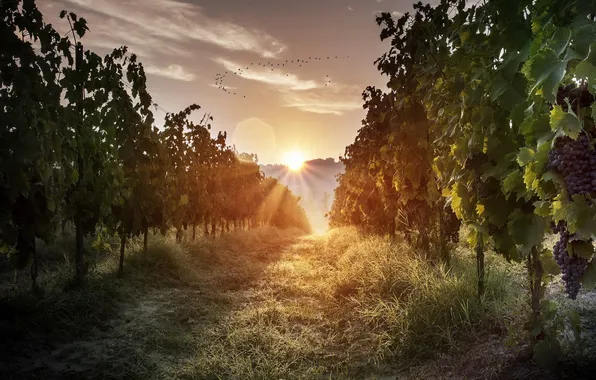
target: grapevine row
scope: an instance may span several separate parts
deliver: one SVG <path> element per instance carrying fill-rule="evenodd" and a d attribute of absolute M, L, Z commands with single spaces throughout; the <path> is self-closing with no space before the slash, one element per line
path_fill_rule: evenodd
<path fill-rule="evenodd" d="M 180 241 L 183 229 L 191 228 L 194 240 L 197 226 L 203 225 L 205 234 L 213 234 L 235 227 L 266 225 L 302 228 L 305 232 L 311 229 L 298 198 L 274 179 L 264 177 L 259 168 L 256 155 L 238 152 L 227 144 L 225 132 L 212 136 L 210 116 L 193 123 L 192 114 L 201 108 L 193 104 L 180 112 L 166 114 L 162 129 L 158 128 L 152 110 L 154 103 L 147 89 L 143 64 L 125 47 L 115 49 L 104 57 L 84 48 L 83 43 L 88 29 L 85 20 L 63 10 L 59 16 L 72 30 L 63 36 L 45 21 L 33 0 L 0 2 L 0 38 L 2 42 L 0 53 L 0 251 L 9 255 L 19 270 L 31 263 L 33 285 L 37 277 L 36 238 L 49 242 L 56 238 L 59 225 L 71 221 L 76 229 L 75 280 L 79 284 L 86 274 L 82 236 L 97 232 L 98 226 L 118 234 L 121 241 L 120 270 L 122 274 L 126 241 L 133 236 L 144 235 L 146 248 L 148 230 L 175 228 Z"/>
<path fill-rule="evenodd" d="M 536 0 L 467 2 L 463 0 L 442 0 L 436 5 L 416 3 L 413 11 L 395 19 L 387 12 L 376 18 L 382 28 L 381 39 L 389 41 L 389 50 L 376 61 L 378 70 L 388 78 L 388 92 L 369 87 L 364 94 L 367 116 L 354 143 L 345 150 L 346 173 L 340 177 L 331 216 L 334 224 L 353 223 L 392 233 L 395 217 L 415 222 L 408 234 L 428 236 L 430 216 L 420 217 L 443 210 L 442 204 L 448 205 L 469 232 L 467 240 L 477 253 L 479 294 L 482 294 L 484 275 L 484 251 L 489 248 L 513 261 L 527 262 L 532 313 L 528 324 L 532 342 L 551 347 L 553 337 L 546 334 L 541 317 L 552 304 L 541 300 L 548 277 L 560 274 L 551 263 L 559 263 L 568 296 L 575 298 L 581 285 L 591 287 L 596 284 L 596 270 L 593 241 L 596 231 L 594 137 L 596 117 L 596 2 L 585 0 Z M 552 248 L 545 243 L 551 223 L 560 235 L 560 241 Z"/>

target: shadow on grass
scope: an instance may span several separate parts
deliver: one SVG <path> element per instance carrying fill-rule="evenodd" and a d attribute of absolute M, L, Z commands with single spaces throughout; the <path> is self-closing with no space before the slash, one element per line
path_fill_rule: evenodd
<path fill-rule="evenodd" d="M 196 241 L 179 244 L 159 236 L 152 237 L 147 255 L 143 254 L 140 241 L 132 240 L 126 257 L 124 278 L 117 278 L 117 254 L 113 252 L 96 257 L 83 287 L 65 291 L 65 286 L 72 276 L 70 265 L 54 262 L 46 267 L 40 281 L 44 294 L 33 295 L 26 278 L 13 285 L 4 284 L 0 298 L 0 377 L 9 379 L 42 378 L 117 378 L 136 379 L 159 378 L 159 373 L 170 372 L 172 366 L 179 366 L 182 359 L 195 353 L 203 337 L 227 316 L 228 311 L 237 306 L 239 298 L 233 293 L 258 281 L 266 266 L 278 259 L 281 252 L 299 238 L 299 231 L 278 231 L 271 228 L 253 231 L 230 233 L 216 239 L 202 238 Z"/>

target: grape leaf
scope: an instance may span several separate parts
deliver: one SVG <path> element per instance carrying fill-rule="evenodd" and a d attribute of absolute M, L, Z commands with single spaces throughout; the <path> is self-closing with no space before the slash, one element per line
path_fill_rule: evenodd
<path fill-rule="evenodd" d="M 528 163 L 532 161 L 535 155 L 535 151 L 531 149 L 526 147 L 521 147 L 517 156 L 517 161 L 520 166 L 524 166 L 528 164 Z"/>
<path fill-rule="evenodd" d="M 540 253 L 540 260 L 542 264 L 544 270 L 546 274 L 557 275 L 561 273 L 561 270 L 559 266 L 556 262 L 553 257 L 552 251 L 549 249 L 543 249 Z"/>
<path fill-rule="evenodd" d="M 545 218 L 550 216 L 551 212 L 550 206 L 550 202 L 546 201 L 538 201 L 534 202 L 535 209 L 535 213 L 538 215 L 545 217 Z"/>
<path fill-rule="evenodd" d="M 579 342 L 581 335 L 581 320 L 579 312 L 576 310 L 572 310 L 569 312 L 569 316 L 570 326 L 573 332 L 575 340 Z"/>
<path fill-rule="evenodd" d="M 55 202 L 53 198 L 49 198 L 47 201 L 47 209 L 51 212 L 55 212 Z"/>
<path fill-rule="evenodd" d="M 546 227 L 546 219 L 536 214 L 530 215 L 521 213 L 521 211 L 517 210 L 510 215 L 510 220 L 508 224 L 508 229 L 512 236 L 514 242 L 517 246 L 521 254 L 527 254 L 533 247 L 542 243 Z"/>
<path fill-rule="evenodd" d="M 573 139 L 577 139 L 582 128 L 582 122 L 578 117 L 571 113 L 565 112 L 560 105 L 555 105 L 551 111 L 550 116 L 550 123 L 552 131 L 558 130 L 562 130 L 565 134 Z"/>
<path fill-rule="evenodd" d="M 579 240 L 570 242 L 571 248 L 572 253 L 579 257 L 582 257 L 587 259 L 591 259 L 593 255 L 594 251 L 594 247 L 592 243 L 587 241 Z"/>
<path fill-rule="evenodd" d="M 71 183 L 75 183 L 77 182 L 79 178 L 79 174 L 78 170 L 73 168 L 70 174 L 70 179 Z"/>
<path fill-rule="evenodd" d="M 533 357 L 535 362 L 541 367 L 550 369 L 554 369 L 563 358 L 564 357 L 559 342 L 555 339 L 550 339 L 539 341 L 534 347 L 534 353 Z"/>
<path fill-rule="evenodd" d="M 579 78 L 583 78 L 587 79 L 592 93 L 593 95 L 596 91 L 596 42 L 590 45 L 588 57 L 580 62 L 578 64 L 575 69 L 575 76 Z"/>
<path fill-rule="evenodd" d="M 536 82 L 530 93 L 533 94 L 538 90 L 542 90 L 542 94 L 547 101 L 554 102 L 557 89 L 566 72 L 566 68 L 567 62 L 560 59 L 554 50 L 550 48 L 544 48 L 526 62 L 527 68 L 525 72 L 529 79 Z"/>
<path fill-rule="evenodd" d="M 585 272 L 584 273 L 581 278 L 581 281 L 583 285 L 589 288 L 592 288 L 596 287 L 596 258 L 592 258 L 589 262 Z"/>
<path fill-rule="evenodd" d="M 589 53 L 590 47 L 596 40 L 596 24 L 586 19 L 582 19 L 577 21 L 576 22 L 574 36 L 571 45 L 572 50 L 576 53 L 580 60 L 585 59 Z"/>
<path fill-rule="evenodd" d="M 28 198 L 29 194 L 30 188 L 29 178 L 27 176 L 25 172 L 21 171 L 16 177 L 15 179 L 17 183 L 16 182 L 16 187 L 23 197 Z"/>
<path fill-rule="evenodd" d="M 485 199 L 482 201 L 485 203 L 484 207 L 486 211 L 487 215 L 486 219 L 492 224 L 500 228 L 505 225 L 512 210 L 510 204 L 505 200 L 503 196 L 499 194 L 501 196 L 496 196 Z"/>
<path fill-rule="evenodd" d="M 554 51 L 557 56 L 560 56 L 565 50 L 571 38 L 571 29 L 564 27 L 560 27 L 556 29 L 547 45 Z"/>
<path fill-rule="evenodd" d="M 507 175 L 503 181 L 502 185 L 504 193 L 508 196 L 513 192 L 520 194 L 526 191 L 524 184 L 522 173 L 516 169 L 511 172 Z"/>

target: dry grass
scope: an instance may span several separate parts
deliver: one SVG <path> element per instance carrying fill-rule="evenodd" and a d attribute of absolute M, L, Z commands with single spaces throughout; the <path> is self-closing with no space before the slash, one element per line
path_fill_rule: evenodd
<path fill-rule="evenodd" d="M 116 278 L 116 254 L 107 253 L 97 259 L 85 288 L 64 293 L 61 288 L 69 273 L 60 267 L 43 274 L 43 297 L 30 296 L 25 285 L 5 291 L 4 305 L 10 304 L 19 322 L 8 327 L 47 336 L 47 330 L 53 330 L 51 347 L 40 349 L 39 339 L 25 335 L 14 336 L 15 340 L 30 345 L 17 344 L 5 367 L 14 378 L 31 378 L 34 374 L 45 378 L 180 379 L 261 379 L 378 378 L 474 340 L 476 336 L 502 332 L 518 321 L 516 312 L 523 309 L 519 276 L 497 258 L 490 258 L 486 296 L 480 301 L 475 296 L 475 262 L 465 251 L 456 255 L 452 268 L 434 267 L 418 259 L 405 244 L 392 245 L 380 238 L 360 236 L 354 229 L 333 230 L 326 235 L 300 237 L 299 231 L 260 230 L 227 234 L 218 239 L 204 238 L 178 245 L 168 238 L 152 237 L 146 259 L 141 252 L 140 243 L 134 240 L 127 255 L 124 279 Z M 23 350 L 31 352 L 31 344 L 39 360 L 14 360 Z"/>

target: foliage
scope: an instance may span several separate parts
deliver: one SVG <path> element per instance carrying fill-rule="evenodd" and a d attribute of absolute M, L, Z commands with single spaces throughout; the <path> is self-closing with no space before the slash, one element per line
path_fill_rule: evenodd
<path fill-rule="evenodd" d="M 396 231 L 403 233 L 408 241 L 428 252 L 432 241 L 438 247 L 437 252 L 444 250 L 447 240 L 455 240 L 460 224 L 441 196 L 440 189 L 437 185 L 437 175 L 433 169 L 433 160 L 437 148 L 431 144 L 430 125 L 422 105 L 422 99 L 412 96 L 406 100 L 400 92 L 385 93 L 373 87 L 368 87 L 363 94 L 364 106 L 368 111 L 354 143 L 347 147 L 343 159 L 346 169 L 340 176 L 330 216 L 331 226 L 356 225 L 369 232 L 394 235 Z"/>
<path fill-rule="evenodd" d="M 71 28 L 64 37 L 45 22 L 33 0 L 1 2 L 0 10 L 3 21 L 0 27 L 1 50 L 0 129 L 0 252 L 11 255 L 17 269 L 23 269 L 32 258 L 31 274 L 34 286 L 37 275 L 35 237 L 50 242 L 58 235 L 58 222 L 73 221 L 76 233 L 75 280 L 80 283 L 88 269 L 83 259 L 83 236 L 106 230 L 120 234 L 120 274 L 122 270 L 126 240 L 143 233 L 146 242 L 149 228 L 160 228 L 164 234 L 169 226 L 175 227 L 180 239 L 182 230 L 192 225 L 194 231 L 198 223 L 211 224 L 211 234 L 227 231 L 257 224 L 299 228 L 308 233 L 310 227 L 298 199 L 285 187 L 264 178 L 258 167 L 256 155 L 241 154 L 227 144 L 225 132 L 212 137 L 209 122 L 212 118 L 205 116 L 198 125 L 190 120 L 191 113 L 201 108 L 194 104 L 180 112 L 166 115 L 163 130 L 156 128 L 152 108 L 154 104 L 147 88 L 143 64 L 125 47 L 117 48 L 102 58 L 92 51 L 84 49 L 82 41 L 88 30 L 86 20 L 64 10 L 59 15 Z"/>
<path fill-rule="evenodd" d="M 420 199 L 431 205 L 439 190 L 460 220 L 470 227 L 469 242 L 479 253 L 479 277 L 484 277 L 484 248 L 489 246 L 509 260 L 526 261 L 531 288 L 530 302 L 533 312 L 529 325 L 532 341 L 549 340 L 538 347 L 556 344 L 545 335 L 541 320 L 541 298 L 552 271 L 552 252 L 543 245 L 549 223 L 565 222 L 575 240 L 590 242 L 595 232 L 593 194 L 570 196 L 558 174 L 547 167 L 549 152 L 558 137 L 578 138 L 582 130 L 592 132 L 594 125 L 594 51 L 596 47 L 596 7 L 593 2 L 581 0 L 479 1 L 473 5 L 461 0 L 442 0 L 435 6 L 419 3 L 414 5 L 414 14 L 407 13 L 395 20 L 387 12 L 376 18 L 382 27 L 381 39 L 390 41 L 389 51 L 376 61 L 379 71 L 388 77 L 388 93 L 369 88 L 365 97 L 369 110 L 365 124 L 354 144 L 347 149 L 346 174 L 340 180 L 333 217 L 339 225 L 346 221 L 362 225 L 375 214 L 384 225 L 393 215 L 393 210 Z M 591 260 L 583 280 L 590 278 L 594 260 L 591 249 L 586 258 Z M 588 81 L 583 92 L 573 84 L 579 81 Z M 392 155 L 396 161 L 388 166 L 381 160 Z M 363 188 L 361 196 L 352 188 Z M 425 224 L 420 222 L 418 229 L 424 231 Z"/>

